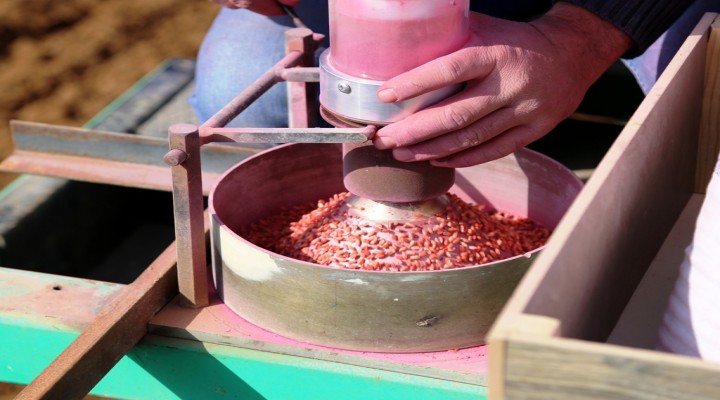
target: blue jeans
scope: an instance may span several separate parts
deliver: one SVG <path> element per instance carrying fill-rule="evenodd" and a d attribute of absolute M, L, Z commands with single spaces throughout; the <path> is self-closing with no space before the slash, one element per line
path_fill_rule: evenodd
<path fill-rule="evenodd" d="M 268 17 L 244 10 L 233 10 L 224 8 L 219 13 L 204 40 L 197 59 L 195 82 L 195 94 L 189 99 L 199 121 L 205 121 L 213 115 L 250 85 L 284 56 L 284 32 L 294 26 L 287 16 Z M 228 125 L 234 127 L 286 127 L 288 114 L 285 83 L 278 83 Z M 295 10 L 304 22 L 315 32 L 328 35 L 327 11 L 327 1 L 305 1 Z"/>
<path fill-rule="evenodd" d="M 625 60 L 623 62 L 633 74 L 643 92 L 647 94 L 657 79 L 662 73 L 686 38 L 699 21 L 705 12 L 720 12 L 720 0 L 696 0 L 675 23 L 642 54 L 636 58 Z"/>

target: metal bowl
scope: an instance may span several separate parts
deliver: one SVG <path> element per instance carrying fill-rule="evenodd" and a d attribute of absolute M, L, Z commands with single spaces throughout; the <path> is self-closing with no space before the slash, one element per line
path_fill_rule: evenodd
<path fill-rule="evenodd" d="M 340 145 L 292 144 L 277 147 L 245 160 L 226 172 L 211 192 L 209 201 L 214 281 L 219 295 L 230 309 L 253 324 L 282 336 L 308 343 L 347 350 L 401 353 L 438 351 L 483 345 L 487 332 L 506 301 L 541 248 L 529 254 L 482 265 L 451 270 L 420 272 L 379 272 L 337 269 L 297 260 L 273 253 L 254 245 L 237 234 L 240 227 L 276 213 L 282 208 L 327 198 L 343 190 L 342 155 Z M 499 210 L 530 218 L 551 229 L 555 227 L 583 185 L 572 172 L 557 162 L 530 150 L 521 150 L 515 154 L 483 165 L 457 170 L 456 182 L 450 191 L 468 202 L 489 204 Z"/>

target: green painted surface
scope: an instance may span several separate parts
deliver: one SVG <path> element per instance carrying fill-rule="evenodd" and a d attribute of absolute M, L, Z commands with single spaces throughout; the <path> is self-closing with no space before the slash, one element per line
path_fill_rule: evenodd
<path fill-rule="evenodd" d="M 486 389 L 482 387 L 303 358 L 185 340 L 159 337 L 150 335 L 125 356 L 107 376 L 93 389 L 92 394 L 116 398 L 141 399 L 398 399 L 486 399 Z M 60 329 L 50 324 L 23 318 L 0 315 L 0 381 L 27 384 L 63 350 L 79 333 L 70 330 Z"/>

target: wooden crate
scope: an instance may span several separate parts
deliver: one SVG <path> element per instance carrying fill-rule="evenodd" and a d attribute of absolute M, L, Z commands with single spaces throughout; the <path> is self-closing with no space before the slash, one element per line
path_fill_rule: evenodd
<path fill-rule="evenodd" d="M 528 272 L 496 322 L 490 335 L 490 399 L 720 399 L 720 364 L 653 350 L 653 340 L 686 244 L 691 240 L 694 221 L 718 153 L 720 110 L 720 19 L 717 14 L 706 14 L 628 123 L 556 230 L 546 248 Z"/>

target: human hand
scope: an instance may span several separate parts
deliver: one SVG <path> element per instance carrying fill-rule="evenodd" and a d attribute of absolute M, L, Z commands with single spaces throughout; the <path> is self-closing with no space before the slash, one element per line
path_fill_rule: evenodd
<path fill-rule="evenodd" d="M 290 7 L 294 7 L 298 5 L 301 0 L 211 0 L 215 3 L 231 9 L 238 9 L 245 8 L 249 10 L 264 15 L 271 16 L 286 15 L 278 4 L 281 3 Z"/>
<path fill-rule="evenodd" d="M 633 44 L 628 37 L 613 26 L 582 8 L 559 2 L 543 17 L 528 23 L 512 22 L 475 13 L 471 14 L 471 38 L 465 47 L 456 52 L 432 61 L 389 80 L 378 89 L 378 97 L 385 102 L 401 101 L 452 84 L 467 82 L 462 92 L 379 130 L 374 141 L 378 149 L 393 149 L 394 157 L 401 161 L 429 160 L 436 166 L 459 168 L 479 164 L 505 156 L 543 136 L 576 109 L 590 85 Z"/>

